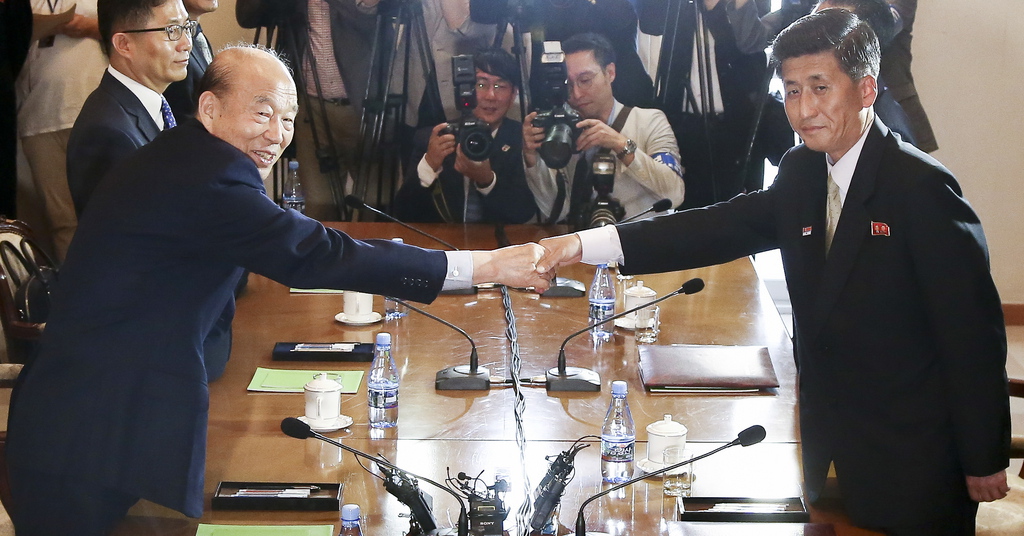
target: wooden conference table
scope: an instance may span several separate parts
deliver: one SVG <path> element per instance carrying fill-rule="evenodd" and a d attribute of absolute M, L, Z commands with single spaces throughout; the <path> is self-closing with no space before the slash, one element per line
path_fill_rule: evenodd
<path fill-rule="evenodd" d="M 638 376 L 633 334 L 617 328 L 613 341 L 594 347 L 585 334 L 567 345 L 568 365 L 591 368 L 601 375 L 601 393 L 547 393 L 543 385 L 524 386 L 526 450 L 521 457 L 516 441 L 512 387 L 494 386 L 488 391 L 434 391 L 435 372 L 468 361 L 470 344 L 458 333 L 412 311 L 405 319 L 359 327 L 338 323 L 333 317 L 343 309 L 341 295 L 294 294 L 281 285 L 254 274 L 237 304 L 232 355 L 224 376 L 210 385 L 210 411 L 206 477 L 207 508 L 199 522 L 223 524 L 339 524 L 338 512 L 212 511 L 209 500 L 220 481 L 343 482 L 344 502 L 362 505 L 365 535 L 401 534 L 408 529 L 407 508 L 385 492 L 379 480 L 361 469 L 352 455 L 314 439 L 301 441 L 282 434 L 280 420 L 304 413 L 302 394 L 247 393 L 256 366 L 318 370 L 368 370 L 369 363 L 272 362 L 271 351 L 276 342 L 372 342 L 377 332 L 390 331 L 395 339 L 394 352 L 402 377 L 398 428 L 380 432 L 367 426 L 365 375 L 357 393 L 342 396 L 342 413 L 355 419 L 350 428 L 326 434 L 362 451 L 383 454 L 402 468 L 441 482 L 450 474 L 484 472 L 482 479 L 491 485 L 499 468 L 510 475 L 513 490 L 506 496 L 511 508 L 505 527 L 513 535 L 515 511 L 525 498 L 524 478 L 535 488 L 549 468 L 543 457 L 556 455 L 582 436 L 598 434 L 610 399 L 610 381 L 622 379 L 629 383 L 629 402 L 637 430 L 637 460 L 646 457 L 646 426 L 668 414 L 688 427 L 688 447 L 699 454 L 733 440 L 738 432 L 756 423 L 768 430 L 765 442 L 748 448 L 735 447 L 695 464 L 692 495 L 772 498 L 802 495 L 792 344 L 774 305 L 747 258 L 723 265 L 637 278 L 664 296 L 694 276 L 704 279 L 707 287 L 697 295 L 675 297 L 662 303 L 662 329 L 658 344 L 681 343 L 767 346 L 781 385 L 775 392 L 747 395 L 653 395 L 645 392 Z M 545 298 L 530 292 L 510 291 L 516 319 L 523 377 L 541 376 L 556 363 L 560 341 L 587 324 L 587 298 Z M 674 520 L 674 499 L 663 496 L 660 478 L 652 478 L 595 502 L 587 508 L 588 528 L 614 534 L 686 534 Z M 461 327 L 472 336 L 479 349 L 480 363 L 494 375 L 508 378 L 511 355 L 500 291 L 482 290 L 472 295 L 443 295 L 424 309 Z M 592 442 L 577 455 L 575 476 L 563 495 L 560 524 L 571 528 L 582 500 L 601 490 L 599 442 Z M 460 247 L 489 249 L 497 246 L 493 225 L 422 225 L 423 229 Z M 196 520 L 145 514 L 130 516 L 116 533 L 195 535 Z M 402 237 L 407 243 L 427 247 L 440 246 L 397 225 L 384 223 L 343 223 L 331 225 L 361 239 Z M 433 496 L 433 510 L 440 526 L 453 526 L 459 507 L 449 495 L 421 482 L 421 489 Z M 532 226 L 510 226 L 505 229 L 512 244 L 534 241 L 565 230 Z M 837 534 L 867 534 L 847 526 L 841 513 L 812 511 L 812 521 L 836 523 Z M 595 269 L 581 264 L 559 272 L 589 285 Z M 383 311 L 383 298 L 375 295 L 374 310 Z"/>

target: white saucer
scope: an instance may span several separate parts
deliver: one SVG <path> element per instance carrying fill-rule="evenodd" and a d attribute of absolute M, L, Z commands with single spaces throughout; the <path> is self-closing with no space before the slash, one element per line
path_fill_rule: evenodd
<path fill-rule="evenodd" d="M 331 425 L 323 427 L 316 427 L 310 426 L 311 430 L 322 433 L 327 432 L 332 432 L 340 429 L 349 427 L 353 423 L 353 419 L 351 417 L 344 415 L 340 415 Z M 304 416 L 299 416 L 298 419 L 303 422 L 309 424 L 307 418 Z"/>
<path fill-rule="evenodd" d="M 628 315 L 618 318 L 613 321 L 615 326 L 626 330 L 633 331 L 635 330 L 635 323 L 636 319 L 635 314 Z"/>
<path fill-rule="evenodd" d="M 336 320 L 349 325 L 360 326 L 373 324 L 381 321 L 383 317 L 379 312 L 372 312 L 367 318 L 358 320 L 350 319 L 347 318 L 344 312 L 340 312 L 335 317 Z"/>
<path fill-rule="evenodd" d="M 647 458 L 644 458 L 636 462 L 637 467 L 646 473 L 650 473 L 656 471 L 665 467 L 665 465 L 661 463 L 654 462 Z"/>

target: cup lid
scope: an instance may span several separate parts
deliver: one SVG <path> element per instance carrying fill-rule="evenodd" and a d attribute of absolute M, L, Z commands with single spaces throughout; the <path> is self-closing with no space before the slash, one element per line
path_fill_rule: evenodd
<path fill-rule="evenodd" d="M 319 373 L 314 376 L 314 379 L 304 385 L 304 389 L 310 391 L 323 392 L 340 391 L 341 387 L 340 383 L 328 377 L 326 373 Z"/>
<path fill-rule="evenodd" d="M 644 297 L 654 297 L 657 295 L 655 291 L 649 287 L 645 287 L 642 280 L 638 280 L 635 285 L 627 288 L 624 293 L 631 296 Z"/>
<path fill-rule="evenodd" d="M 646 427 L 648 433 L 664 436 L 680 436 L 687 433 L 687 428 L 681 423 L 672 420 L 672 416 L 669 414 L 665 414 L 663 420 L 653 422 Z"/>

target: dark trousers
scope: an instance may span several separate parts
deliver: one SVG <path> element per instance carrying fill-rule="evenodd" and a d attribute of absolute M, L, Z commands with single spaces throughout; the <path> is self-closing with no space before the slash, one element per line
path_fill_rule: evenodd
<path fill-rule="evenodd" d="M 877 529 L 889 536 L 974 536 L 978 503 L 968 499 L 950 512 L 941 513 L 940 517 L 926 523 L 906 526 L 884 527 Z"/>
<path fill-rule="evenodd" d="M 17 536 L 50 536 L 63 534 L 81 536 L 107 536 L 126 515 L 128 509 L 138 501 L 139 497 L 116 490 L 105 488 L 87 480 L 10 467 L 10 480 L 13 502 L 11 516 Z"/>

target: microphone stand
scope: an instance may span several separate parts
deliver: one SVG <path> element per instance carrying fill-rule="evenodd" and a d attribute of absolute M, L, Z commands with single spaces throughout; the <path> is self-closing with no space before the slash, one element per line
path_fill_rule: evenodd
<path fill-rule="evenodd" d="M 366 209 L 404 227 L 414 232 L 437 242 L 455 251 L 459 251 L 460 249 L 449 243 L 421 230 L 414 227 L 382 211 L 363 202 L 360 198 L 353 195 L 349 195 L 345 197 L 345 203 L 350 207 L 356 209 Z"/>
<path fill-rule="evenodd" d="M 694 278 L 683 284 L 679 289 L 660 298 L 606 318 L 568 336 L 561 345 L 556 368 L 549 369 L 545 374 L 547 391 L 578 391 L 597 392 L 601 390 L 601 381 L 598 373 L 590 369 L 566 366 L 565 346 L 573 338 L 597 326 L 627 315 L 661 302 L 679 294 L 694 294 L 704 289 L 704 281 L 699 278 Z"/>
<path fill-rule="evenodd" d="M 426 482 L 451 494 L 458 502 L 460 506 L 460 512 L 457 525 L 457 536 L 469 536 L 468 521 L 468 516 L 465 504 L 461 497 L 449 488 L 432 480 L 402 469 L 394 464 L 381 458 L 373 456 L 325 436 L 313 430 L 305 423 L 294 417 L 287 417 L 282 422 L 282 430 L 289 436 L 301 439 L 312 437 L 374 462 L 411 477 Z M 300 437 L 291 433 L 296 431 L 295 427 L 308 432 L 305 438 Z M 291 432 L 286 428 L 291 428 Z"/>
<path fill-rule="evenodd" d="M 396 303 L 403 305 L 420 314 L 437 321 L 455 330 L 464 336 L 470 343 L 472 348 L 469 365 L 462 365 L 450 367 L 437 372 L 435 379 L 435 390 L 490 390 L 490 373 L 488 369 L 478 365 L 479 358 L 476 345 L 472 338 L 463 330 L 453 324 L 399 299 L 395 299 Z"/>
<path fill-rule="evenodd" d="M 639 219 L 647 214 L 654 212 L 663 212 L 673 207 L 670 199 L 661 199 L 652 206 L 642 212 L 618 222 L 617 224 L 625 224 Z"/>
<path fill-rule="evenodd" d="M 706 453 L 672 465 L 641 475 L 609 488 L 585 500 L 579 508 L 576 523 L 575 536 L 586 536 L 586 523 L 583 515 L 585 507 L 591 502 L 601 497 L 647 478 L 660 475 L 708 457 L 728 448 L 738 445 L 749 446 L 760 442 L 765 436 L 764 428 L 759 425 L 754 425 L 740 432 L 739 436 L 731 442 Z"/>

